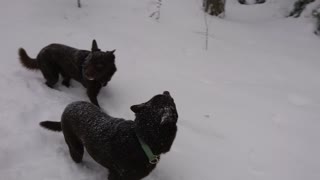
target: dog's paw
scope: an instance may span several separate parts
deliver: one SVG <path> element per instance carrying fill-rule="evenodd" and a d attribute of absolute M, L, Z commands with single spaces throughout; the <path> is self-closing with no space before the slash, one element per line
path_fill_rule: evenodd
<path fill-rule="evenodd" d="M 70 87 L 70 81 L 62 81 L 62 85 L 63 85 L 68 88 Z"/>

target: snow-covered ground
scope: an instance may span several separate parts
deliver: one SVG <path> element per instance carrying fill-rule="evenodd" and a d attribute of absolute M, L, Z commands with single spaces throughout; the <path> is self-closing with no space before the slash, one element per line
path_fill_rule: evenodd
<path fill-rule="evenodd" d="M 155 171 L 145 180 L 320 180 L 320 174 L 320 110 L 320 63 L 319 52 L 320 40 L 312 34 L 313 28 L 312 18 L 304 17 L 299 19 L 283 18 L 294 0 L 269 0 L 266 4 L 247 6 L 240 5 L 234 0 L 227 0 L 225 20 L 208 17 L 209 31 L 209 48 L 205 50 L 205 30 L 204 15 L 201 9 L 201 0 L 163 0 L 159 21 L 149 16 L 157 9 L 156 0 L 82 0 L 83 8 L 77 9 L 75 0 L 11 0 L 1 2 L 0 11 L 0 42 L 1 54 L 0 79 L 0 180 L 64 180 L 68 179 L 89 180 L 107 179 L 108 171 L 96 163 L 86 154 L 82 165 L 75 164 L 70 158 L 62 134 L 48 131 L 39 127 L 38 122 L 45 120 L 59 120 L 62 111 L 68 103 L 79 100 L 88 100 L 84 90 L 79 83 L 72 81 L 72 87 L 68 89 L 59 85 L 59 91 L 50 89 L 43 84 L 44 80 L 40 72 L 32 72 L 25 69 L 19 64 L 17 52 L 18 47 L 24 47 L 31 57 L 35 57 L 41 48 L 53 42 L 61 43 L 80 48 L 89 49 L 93 38 L 97 40 L 99 47 L 106 50 L 116 49 L 116 62 L 118 70 L 107 88 L 103 89 L 98 98 L 103 108 L 113 116 L 134 119 L 133 113 L 128 109 L 131 105 L 143 102 L 167 89 L 175 99 L 179 114 L 177 137 L 170 152 L 163 156 Z"/>

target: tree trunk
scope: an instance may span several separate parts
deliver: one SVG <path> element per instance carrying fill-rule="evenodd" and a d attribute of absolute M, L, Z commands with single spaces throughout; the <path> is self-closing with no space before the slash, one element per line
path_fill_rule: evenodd
<path fill-rule="evenodd" d="M 203 5 L 204 11 L 210 14 L 210 15 L 222 17 L 224 16 L 225 8 L 225 0 L 203 0 Z"/>
<path fill-rule="evenodd" d="M 320 34 L 320 7 L 318 7 L 318 8 L 313 10 L 312 14 L 315 19 L 316 17 L 316 22 L 317 20 L 316 24 L 316 28 L 314 32 L 315 34 L 319 36 Z"/>
<path fill-rule="evenodd" d="M 80 0 L 77 0 L 78 8 L 81 8 L 81 4 Z"/>
<path fill-rule="evenodd" d="M 299 17 L 300 15 L 307 5 L 315 1 L 316 0 L 297 0 L 294 5 L 294 9 L 290 12 L 289 17 L 291 16 L 294 17 Z"/>
<path fill-rule="evenodd" d="M 241 4 L 249 5 L 250 4 L 262 4 L 266 2 L 266 0 L 256 0 L 253 2 L 248 3 L 247 0 L 239 0 L 237 1 Z"/>

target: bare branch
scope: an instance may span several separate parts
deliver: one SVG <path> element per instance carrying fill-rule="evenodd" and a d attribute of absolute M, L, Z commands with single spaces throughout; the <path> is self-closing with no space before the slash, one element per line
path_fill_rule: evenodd
<path fill-rule="evenodd" d="M 205 45 L 205 49 L 208 50 L 208 41 L 209 31 L 207 19 L 207 13 L 204 12 L 204 16 L 205 28 L 205 39 L 206 37 Z"/>
<path fill-rule="evenodd" d="M 157 0 L 156 5 L 157 3 L 156 9 L 157 10 L 152 13 L 151 14 L 149 17 L 155 17 L 155 18 L 158 22 L 160 19 L 160 14 L 161 10 L 160 12 L 162 4 L 162 0 Z"/>

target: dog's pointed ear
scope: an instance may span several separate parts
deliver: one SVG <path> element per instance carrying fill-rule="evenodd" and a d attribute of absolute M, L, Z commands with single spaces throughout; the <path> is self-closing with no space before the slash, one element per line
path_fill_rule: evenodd
<path fill-rule="evenodd" d="M 99 51 L 101 50 L 99 49 L 96 41 L 95 38 L 92 42 L 92 49 L 91 47 L 92 52 Z"/>
<path fill-rule="evenodd" d="M 117 50 L 115 49 L 111 51 L 106 51 L 106 53 L 108 53 L 115 54 L 113 53 Z"/>
<path fill-rule="evenodd" d="M 134 113 L 138 113 L 141 112 L 142 108 L 143 110 L 144 104 L 143 102 L 142 104 L 134 105 L 133 104 L 130 108 Z"/>

